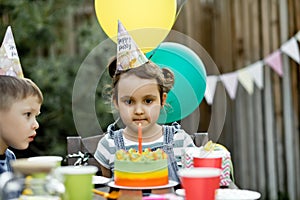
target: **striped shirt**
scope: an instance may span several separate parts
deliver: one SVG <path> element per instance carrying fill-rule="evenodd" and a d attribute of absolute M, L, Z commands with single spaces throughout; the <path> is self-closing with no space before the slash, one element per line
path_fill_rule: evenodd
<path fill-rule="evenodd" d="M 176 124 L 172 126 L 167 126 L 165 125 L 161 126 L 163 127 L 164 136 L 155 141 L 147 143 L 143 143 L 143 149 L 148 148 L 153 150 L 158 148 L 162 148 L 164 145 L 164 139 L 170 130 L 175 130 L 170 135 L 174 136 L 171 139 L 172 147 L 176 162 L 180 162 L 181 158 L 182 150 L 187 147 L 193 147 L 195 146 L 190 136 L 182 129 L 180 129 L 180 125 L 176 123 Z M 115 143 L 115 137 L 114 139 L 115 134 L 109 134 L 110 129 L 108 127 L 108 132 L 99 142 L 96 151 L 94 155 L 95 159 L 104 167 L 112 170 L 112 172 L 114 168 L 114 164 L 115 152 L 119 149 Z M 121 134 L 121 138 L 124 142 L 125 150 L 129 150 L 131 148 L 138 150 L 138 143 L 128 140 Z M 123 133 L 123 128 L 116 131 L 111 131 L 114 133 Z"/>

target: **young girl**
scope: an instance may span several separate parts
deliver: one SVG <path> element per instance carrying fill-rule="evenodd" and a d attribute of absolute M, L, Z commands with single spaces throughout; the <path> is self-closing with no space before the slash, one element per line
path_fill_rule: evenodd
<path fill-rule="evenodd" d="M 12 76 L 0 75 L 0 145 L 0 174 L 7 171 L 12 171 L 10 164 L 10 161 L 16 159 L 14 153 L 7 148 L 11 147 L 22 150 L 28 148 L 30 142 L 32 142 L 37 133 L 36 134 L 36 129 L 38 129 L 39 125 L 36 119 L 40 112 L 40 108 L 43 100 L 43 96 L 40 90 L 35 83 L 28 79 L 15 77 Z"/>
<path fill-rule="evenodd" d="M 185 131 L 181 129 L 179 124 L 174 123 L 170 126 L 164 125 L 159 125 L 157 122 L 161 111 L 165 106 L 168 93 L 173 86 L 174 82 L 174 75 L 169 69 L 165 68 L 161 69 L 150 60 L 138 67 L 122 71 L 115 73 L 116 69 L 116 59 L 109 64 L 109 71 L 113 81 L 112 99 L 115 107 L 118 111 L 125 128 L 116 130 L 115 123 L 110 125 L 105 136 L 99 141 L 97 149 L 94 156 L 96 160 L 100 163 L 103 176 L 112 177 L 114 166 L 114 155 L 117 150 L 122 149 L 128 150 L 131 148 L 138 150 L 138 125 L 141 124 L 142 128 L 142 142 L 143 149 L 148 148 L 153 149 L 162 148 L 168 155 L 168 161 L 169 179 L 179 182 L 177 174 L 178 167 L 177 163 L 180 159 L 182 149 L 195 146 L 190 136 Z"/>

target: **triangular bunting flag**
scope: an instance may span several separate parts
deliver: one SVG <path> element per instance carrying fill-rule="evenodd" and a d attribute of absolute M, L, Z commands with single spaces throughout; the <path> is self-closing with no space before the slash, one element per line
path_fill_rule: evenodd
<path fill-rule="evenodd" d="M 300 31 L 298 31 L 298 32 L 295 36 L 295 37 L 300 43 Z"/>
<path fill-rule="evenodd" d="M 299 64 L 300 64 L 300 57 L 299 50 L 297 42 L 295 38 L 292 38 L 286 42 L 281 46 L 281 50 L 295 61 Z"/>
<path fill-rule="evenodd" d="M 1 62 L 0 69 L 0 75 L 8 75 L 12 76 L 23 77 L 23 74 L 21 66 L 16 47 L 14 39 L 11 28 L 12 27 L 8 26 L 2 44 L 0 48 L 0 64 Z"/>
<path fill-rule="evenodd" d="M 207 76 L 207 85 L 205 93 L 205 98 L 208 104 L 211 105 L 212 105 L 214 97 L 215 92 L 218 79 L 218 77 L 216 76 Z"/>
<path fill-rule="evenodd" d="M 264 59 L 265 63 L 271 67 L 278 75 L 282 77 L 283 75 L 282 59 L 280 50 L 278 50 L 274 52 L 268 56 Z"/>
<path fill-rule="evenodd" d="M 231 72 L 233 73 L 227 73 L 220 76 L 220 78 L 225 88 L 229 95 L 232 100 L 235 99 L 238 83 L 237 73 L 235 72 Z"/>
<path fill-rule="evenodd" d="M 249 94 L 252 95 L 254 89 L 252 76 L 248 73 L 247 68 L 243 68 L 243 69 L 238 70 L 238 79 L 239 81 Z"/>
<path fill-rule="evenodd" d="M 262 61 L 258 61 L 248 66 L 247 69 L 248 73 L 252 76 L 252 78 L 254 81 L 256 85 L 259 89 L 262 89 L 264 87 L 263 66 L 264 65 Z"/>

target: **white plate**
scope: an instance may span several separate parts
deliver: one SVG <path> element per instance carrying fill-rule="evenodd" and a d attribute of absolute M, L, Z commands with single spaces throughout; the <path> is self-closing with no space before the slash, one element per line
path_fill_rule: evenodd
<path fill-rule="evenodd" d="M 217 192 L 216 196 L 216 200 L 255 200 L 260 198 L 261 196 L 261 194 L 257 192 L 248 190 L 232 189 L 218 189 Z M 181 196 L 185 196 L 185 190 L 183 189 L 178 189 L 174 192 L 178 195 Z"/>
<path fill-rule="evenodd" d="M 159 186 L 142 187 L 131 187 L 116 185 L 114 181 L 109 182 L 108 185 L 108 186 L 121 189 L 139 190 L 146 189 L 160 189 L 173 187 L 179 184 L 178 183 L 178 182 L 170 180 L 168 184 Z"/>
<path fill-rule="evenodd" d="M 111 179 L 101 176 L 93 176 L 92 183 L 95 184 L 105 184 L 109 182 L 110 180 L 111 182 Z"/>
<path fill-rule="evenodd" d="M 234 189 L 218 189 L 217 192 L 216 196 L 216 200 L 255 200 L 260 198 L 261 196 L 261 194 L 255 191 L 246 190 Z"/>
<path fill-rule="evenodd" d="M 174 192 L 179 196 L 180 196 L 184 197 L 185 195 L 185 190 L 183 189 L 178 189 Z"/>

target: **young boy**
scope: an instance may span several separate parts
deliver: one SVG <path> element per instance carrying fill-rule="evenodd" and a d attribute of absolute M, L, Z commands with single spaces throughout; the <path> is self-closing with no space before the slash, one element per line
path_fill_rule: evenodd
<path fill-rule="evenodd" d="M 10 164 L 10 161 L 16 159 L 15 154 L 7 147 L 13 147 L 13 148 L 22 150 L 28 148 L 30 142 L 32 142 L 37 133 L 36 134 L 36 129 L 38 129 L 39 125 L 36 119 L 40 112 L 41 105 L 43 101 L 43 96 L 40 90 L 36 84 L 29 79 L 3 75 L 0 75 L 0 174 L 7 171 L 12 171 Z"/>

